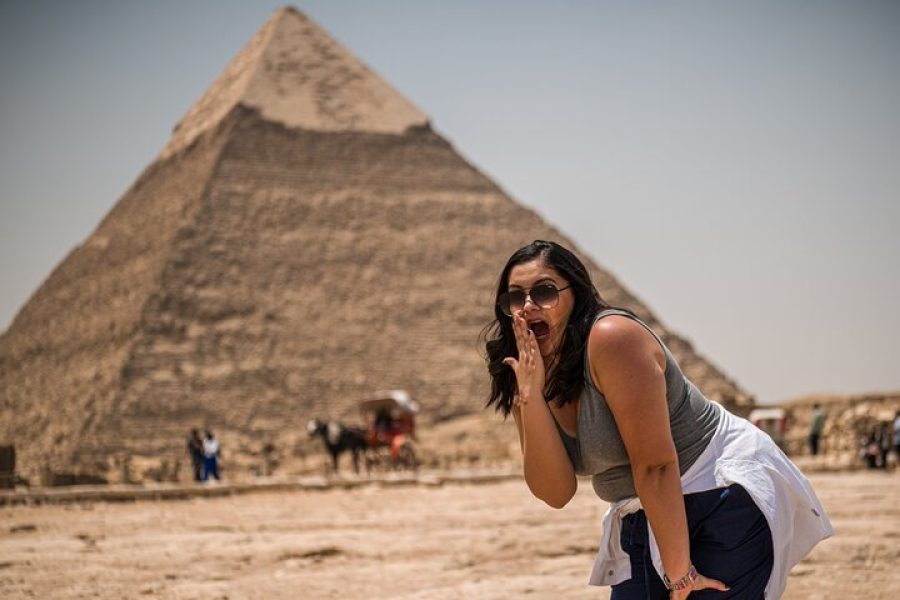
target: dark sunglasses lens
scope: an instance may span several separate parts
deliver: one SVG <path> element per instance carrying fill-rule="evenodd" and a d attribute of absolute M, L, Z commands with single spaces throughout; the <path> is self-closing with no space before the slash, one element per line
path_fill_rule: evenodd
<path fill-rule="evenodd" d="M 501 311 L 508 316 L 511 316 L 509 293 L 503 293 L 498 297 L 498 301 L 497 303 Z"/>
<path fill-rule="evenodd" d="M 517 290 L 509 292 L 500 295 L 498 303 L 502 312 L 508 316 L 512 316 L 514 312 L 523 309 L 525 302 L 525 293 Z"/>
<path fill-rule="evenodd" d="M 553 285 L 541 285 L 531 289 L 531 298 L 535 304 L 543 308 L 551 308 L 555 306 L 558 301 L 559 296 L 558 291 Z"/>

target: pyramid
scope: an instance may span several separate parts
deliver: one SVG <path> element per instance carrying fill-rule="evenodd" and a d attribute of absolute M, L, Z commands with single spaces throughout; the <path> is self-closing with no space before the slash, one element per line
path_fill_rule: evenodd
<path fill-rule="evenodd" d="M 107 480 L 159 478 L 184 456 L 183 439 L 189 427 L 211 426 L 235 456 L 253 456 L 262 442 L 301 431 L 312 416 L 358 419 L 357 402 L 376 389 L 406 388 L 423 407 L 421 421 L 433 423 L 480 411 L 489 386 L 477 334 L 490 319 L 494 281 L 510 252 L 534 239 L 554 239 L 578 251 L 577 246 L 530 210 L 516 203 L 432 129 L 427 116 L 298 10 L 287 8 L 277 11 L 176 126 L 170 142 L 87 238 L 60 263 L 24 306 L 0 340 L 0 442 L 16 444 L 20 472 L 32 478 L 56 474 Z M 598 288 L 609 302 L 634 309 L 664 336 L 686 372 L 709 396 L 740 411 L 750 406 L 751 398 L 657 319 L 611 275 L 587 259 Z"/>

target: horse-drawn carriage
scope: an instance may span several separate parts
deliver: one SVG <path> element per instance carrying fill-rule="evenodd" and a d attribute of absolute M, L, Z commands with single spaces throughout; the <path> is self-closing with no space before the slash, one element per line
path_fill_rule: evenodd
<path fill-rule="evenodd" d="M 415 438 L 415 416 L 419 409 L 418 404 L 412 400 L 407 392 L 402 390 L 390 390 L 377 393 L 360 403 L 360 410 L 366 433 L 366 441 L 369 452 L 368 456 L 374 463 L 386 463 L 393 467 L 412 469 L 417 467 L 414 444 Z"/>
<path fill-rule="evenodd" d="M 352 452 L 354 471 L 359 472 L 359 456 L 363 455 L 367 471 L 374 467 L 416 469 L 418 465 L 415 452 L 415 417 L 419 407 L 403 389 L 377 392 L 359 404 L 363 424 L 362 428 L 349 426 L 333 421 L 311 420 L 308 425 L 309 435 L 321 437 L 332 459 L 333 470 L 337 472 L 339 455 L 346 451 Z"/>

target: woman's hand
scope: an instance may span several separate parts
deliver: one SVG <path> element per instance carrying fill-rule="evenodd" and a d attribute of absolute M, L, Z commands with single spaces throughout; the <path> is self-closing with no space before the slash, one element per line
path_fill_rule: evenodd
<path fill-rule="evenodd" d="M 683 589 L 679 590 L 674 590 L 670 592 L 670 600 L 683 600 L 689 597 L 692 592 L 707 589 L 713 589 L 721 591 L 728 591 L 730 588 L 720 581 L 706 577 L 698 573 L 696 579 L 690 585 Z"/>
<path fill-rule="evenodd" d="M 569 502 L 578 488 L 573 465 L 556 427 L 549 405 L 544 401 L 545 367 L 536 339 L 520 313 L 513 317 L 513 327 L 516 338 L 518 357 L 506 357 L 503 362 L 515 371 L 518 392 L 514 395 L 512 410 L 519 432 L 522 452 L 525 481 L 533 494 L 553 508 L 561 508 Z"/>
<path fill-rule="evenodd" d="M 538 345 L 533 333 L 528 327 L 520 312 L 513 316 L 513 326 L 518 352 L 518 359 L 510 357 L 506 358 L 503 362 L 512 368 L 516 374 L 518 393 L 516 397 L 517 403 L 522 404 L 533 398 L 543 398 L 544 388 L 546 378 L 544 362 L 539 350 Z"/>

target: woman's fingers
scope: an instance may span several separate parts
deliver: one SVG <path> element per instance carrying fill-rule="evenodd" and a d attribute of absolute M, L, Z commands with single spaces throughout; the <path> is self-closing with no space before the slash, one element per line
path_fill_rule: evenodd
<path fill-rule="evenodd" d="M 526 322 L 523 316 L 517 315 L 516 319 L 516 323 L 520 338 L 523 344 L 527 341 L 527 334 L 528 330 Z"/>
<path fill-rule="evenodd" d="M 533 332 L 529 329 L 527 333 L 529 345 L 529 354 L 531 361 L 535 368 L 544 369 L 543 361 L 536 338 Z"/>
<path fill-rule="evenodd" d="M 532 330 L 528 328 L 527 324 L 523 318 L 517 317 L 516 321 L 517 333 L 517 342 L 519 350 L 519 359 L 521 364 L 531 371 L 544 367 L 539 361 L 540 355 L 536 339 Z"/>
<path fill-rule="evenodd" d="M 721 591 L 728 591 L 730 588 L 725 584 L 723 582 L 700 575 L 697 583 L 701 583 L 702 587 L 697 589 L 715 589 Z"/>
<path fill-rule="evenodd" d="M 519 352 L 519 358 L 521 362 L 528 354 L 530 346 L 529 334 L 531 333 L 526 324 L 524 319 L 520 316 L 516 316 L 514 319 L 514 330 L 516 334 L 516 338 L 517 348 Z"/>
<path fill-rule="evenodd" d="M 720 591 L 730 591 L 729 587 L 721 581 L 706 577 L 698 574 L 697 578 L 690 587 L 682 590 L 676 590 L 670 593 L 670 600 L 679 600 L 688 599 L 692 592 L 707 589 L 714 589 Z"/>
<path fill-rule="evenodd" d="M 517 347 L 521 356 L 522 351 L 524 347 L 524 342 L 519 321 L 520 317 L 517 315 L 512 316 L 513 324 L 513 329 Z"/>
<path fill-rule="evenodd" d="M 526 327 L 523 332 L 524 348 L 523 346 L 524 359 L 529 369 L 534 369 L 534 339 L 533 332 Z"/>
<path fill-rule="evenodd" d="M 508 357 L 502 362 L 514 369 L 520 389 L 529 389 L 533 388 L 535 372 L 543 370 L 543 364 L 540 356 L 537 342 L 533 332 L 528 328 L 527 323 L 519 312 L 512 317 L 518 355 L 516 358 Z"/>

